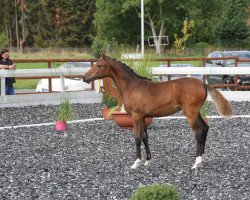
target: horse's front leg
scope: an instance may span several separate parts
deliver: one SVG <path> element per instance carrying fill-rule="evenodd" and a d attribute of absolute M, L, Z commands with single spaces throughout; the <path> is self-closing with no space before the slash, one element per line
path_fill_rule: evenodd
<path fill-rule="evenodd" d="M 149 147 L 148 138 L 147 128 L 148 127 L 144 127 L 144 133 L 142 137 L 143 142 L 145 147 L 146 153 L 146 161 L 144 165 L 147 166 L 150 164 L 151 160 L 151 152 Z M 145 124 L 143 125 L 145 126 Z"/>
<path fill-rule="evenodd" d="M 142 129 L 143 123 L 142 118 L 140 116 L 135 114 L 135 115 L 132 116 L 134 128 L 135 134 L 136 153 L 136 159 L 134 163 L 131 167 L 131 169 L 135 169 L 139 167 L 141 163 L 141 143 L 142 139 L 141 134 L 142 136 L 142 131 L 143 127 Z"/>
<path fill-rule="evenodd" d="M 135 135 L 136 151 L 136 160 L 132 166 L 130 167 L 133 169 L 137 168 L 140 166 L 141 162 L 141 144 L 142 140 L 145 146 L 147 157 L 147 161 L 146 159 L 145 165 L 149 165 L 151 157 L 151 155 L 148 143 L 148 137 L 146 129 L 143 127 L 145 127 L 144 118 L 140 117 L 139 116 L 137 120 L 135 116 L 134 115 L 133 119 Z"/>
<path fill-rule="evenodd" d="M 135 137 L 136 149 L 136 159 L 134 163 L 131 167 L 131 169 L 135 169 L 139 167 L 141 163 L 141 138 Z"/>

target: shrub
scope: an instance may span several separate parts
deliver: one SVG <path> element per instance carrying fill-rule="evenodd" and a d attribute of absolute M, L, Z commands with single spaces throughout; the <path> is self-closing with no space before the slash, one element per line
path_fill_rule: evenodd
<path fill-rule="evenodd" d="M 212 47 L 211 46 L 211 45 L 205 42 L 199 42 L 195 44 L 194 47 L 195 48 L 201 49 L 206 48 Z"/>
<path fill-rule="evenodd" d="M 136 191 L 132 197 L 131 196 L 131 200 L 180 200 L 181 198 L 180 194 L 174 186 L 170 184 L 153 184 L 151 185 L 144 186 L 142 187 L 138 187 Z"/>
<path fill-rule="evenodd" d="M 94 40 L 94 41 L 91 48 L 92 48 L 92 53 L 94 57 L 99 58 L 100 58 L 101 54 L 103 53 L 107 54 L 111 54 L 112 52 L 116 52 L 116 53 L 120 51 L 119 49 L 120 49 L 118 42 L 114 39 L 111 40 L 111 41 L 104 39 L 102 39 L 98 37 L 97 36 Z"/>

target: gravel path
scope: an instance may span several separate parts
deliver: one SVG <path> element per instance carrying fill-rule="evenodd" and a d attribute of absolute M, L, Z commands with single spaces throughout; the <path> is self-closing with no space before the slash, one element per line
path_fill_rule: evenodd
<path fill-rule="evenodd" d="M 229 120 L 221 119 L 211 119 L 206 148 L 206 159 L 202 168 L 197 172 L 190 170 L 195 160 L 195 141 L 192 135 L 191 130 L 184 119 L 155 119 L 149 130 L 149 139 L 153 160 L 152 164 L 148 167 L 142 166 L 138 169 L 132 171 L 129 167 L 133 164 L 135 153 L 135 146 L 132 132 L 118 127 L 111 121 L 99 121 L 69 124 L 68 129 L 60 133 L 56 131 L 54 125 L 28 128 L 16 128 L 0 130 L 0 199 L 37 199 L 41 200 L 82 199 L 116 199 L 120 200 L 129 199 L 138 186 L 154 183 L 170 183 L 176 186 L 182 195 L 182 199 L 203 200 L 209 199 L 228 200 L 248 200 L 250 195 L 249 186 L 249 180 L 250 152 L 249 148 L 250 134 L 250 118 L 234 118 Z M 25 124 L 53 122 L 57 106 L 36 106 L 34 107 L 8 108 L 0 108 L 1 117 L 0 122 L 0 127 Z M 101 117 L 101 104 L 73 104 L 76 114 L 76 119 L 81 119 Z M 233 102 L 234 110 L 236 115 L 250 115 L 250 102 Z M 213 107 L 210 114 L 216 114 Z"/>

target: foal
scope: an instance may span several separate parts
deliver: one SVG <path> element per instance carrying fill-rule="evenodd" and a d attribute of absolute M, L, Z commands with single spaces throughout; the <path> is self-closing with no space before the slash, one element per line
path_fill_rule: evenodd
<path fill-rule="evenodd" d="M 171 115 L 181 110 L 186 117 L 189 124 L 193 131 L 197 144 L 196 161 L 192 168 L 196 169 L 201 166 L 202 162 L 207 134 L 209 127 L 202 118 L 200 114 L 200 110 L 207 97 L 207 92 L 209 93 L 213 100 L 220 115 L 227 117 L 231 116 L 233 114 L 231 104 L 216 90 L 210 86 L 203 84 L 200 80 L 192 78 L 184 78 L 163 82 L 154 82 L 138 75 L 129 67 L 122 63 L 106 56 L 102 54 L 102 58 L 87 72 L 83 76 L 83 81 L 88 83 L 94 80 L 106 77 L 112 78 L 120 94 L 127 112 L 132 117 L 134 126 L 136 147 L 136 159 L 131 168 L 137 168 L 141 163 L 141 142 L 144 143 L 146 151 L 146 160 L 145 165 L 149 165 L 151 158 L 151 154 L 148 142 L 148 138 L 147 129 L 144 124 L 145 117 L 159 117 Z"/>

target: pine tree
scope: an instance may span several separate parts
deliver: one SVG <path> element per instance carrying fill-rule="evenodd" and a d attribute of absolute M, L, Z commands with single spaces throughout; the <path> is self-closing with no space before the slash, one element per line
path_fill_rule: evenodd
<path fill-rule="evenodd" d="M 237 47 L 242 41 L 246 39 L 249 35 L 247 24 L 247 14 L 246 12 L 247 4 L 246 0 L 227 0 L 226 4 L 225 5 L 224 13 L 217 26 L 215 30 L 216 35 L 217 34 L 218 38 L 222 45 L 226 46 Z"/>

